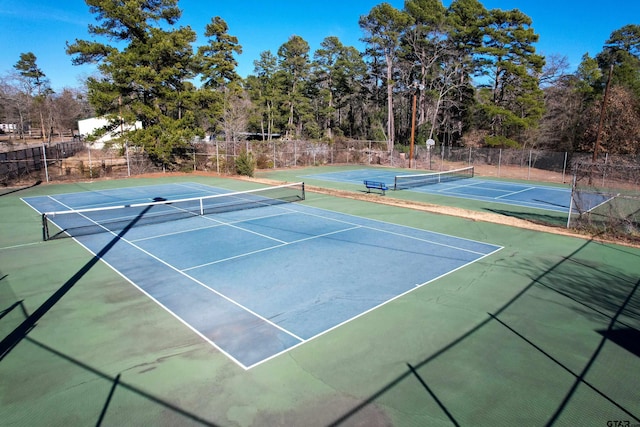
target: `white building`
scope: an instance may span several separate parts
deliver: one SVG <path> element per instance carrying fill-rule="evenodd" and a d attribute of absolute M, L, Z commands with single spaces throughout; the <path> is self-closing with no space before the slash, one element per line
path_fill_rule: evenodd
<path fill-rule="evenodd" d="M 7 133 L 11 133 L 16 132 L 17 128 L 17 125 L 14 123 L 0 123 L 0 128 L 3 132 Z"/>
<path fill-rule="evenodd" d="M 84 139 L 93 134 L 97 130 L 105 127 L 109 124 L 109 120 L 103 117 L 97 117 L 78 121 L 78 129 L 80 136 Z M 104 143 L 118 136 L 121 130 L 119 127 L 111 132 L 107 132 L 95 141 L 92 148 L 100 149 L 104 147 Z M 142 124 L 139 120 L 132 124 L 123 124 L 122 130 L 127 131 L 138 129 L 142 129 Z"/>

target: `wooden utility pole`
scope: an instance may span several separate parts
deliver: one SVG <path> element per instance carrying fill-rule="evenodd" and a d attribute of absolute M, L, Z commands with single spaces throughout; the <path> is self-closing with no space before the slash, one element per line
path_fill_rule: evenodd
<path fill-rule="evenodd" d="M 410 170 L 412 166 L 411 163 L 413 158 L 414 152 L 414 148 L 415 126 L 416 104 L 417 90 L 415 90 L 413 94 L 412 101 L 412 111 L 411 134 L 410 144 L 409 163 L 409 168 Z"/>
<path fill-rule="evenodd" d="M 600 148 L 601 140 L 601 135 L 604 122 L 604 117 L 605 115 L 609 89 L 612 77 L 614 65 L 612 63 L 610 66 L 607 83 L 606 83 L 604 95 L 601 108 L 599 122 L 594 149 L 592 161 L 594 164 L 597 160 L 598 152 Z"/>

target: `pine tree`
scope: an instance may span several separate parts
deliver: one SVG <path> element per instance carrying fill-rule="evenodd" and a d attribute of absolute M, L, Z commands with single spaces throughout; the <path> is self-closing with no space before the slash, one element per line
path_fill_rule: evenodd
<path fill-rule="evenodd" d="M 97 38 L 102 37 L 114 43 L 110 44 L 97 41 L 77 40 L 67 46 L 67 53 L 73 56 L 73 64 L 97 63 L 101 76 L 89 78 L 87 82 L 90 101 L 98 114 L 110 118 L 112 127 L 117 130 L 121 119 L 131 123 L 139 119 L 144 127 L 126 135 L 130 144 L 142 147 L 156 164 L 172 168 L 175 158 L 181 156 L 192 139 L 199 132 L 192 109 L 195 88 L 190 81 L 195 75 L 196 67 L 194 62 L 192 44 L 197 36 L 189 27 L 173 28 L 182 14 L 175 0 L 113 2 L 109 0 L 87 0 L 91 12 L 95 14 L 100 25 L 89 25 L 89 33 Z M 170 29 L 163 29 L 161 23 L 165 24 Z"/>

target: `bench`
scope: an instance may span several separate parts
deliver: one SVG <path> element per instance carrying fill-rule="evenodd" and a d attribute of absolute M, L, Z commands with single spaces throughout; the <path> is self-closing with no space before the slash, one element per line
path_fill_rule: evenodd
<path fill-rule="evenodd" d="M 365 187 L 367 188 L 367 192 L 370 193 L 372 189 L 379 190 L 383 193 L 382 194 L 383 196 L 388 189 L 388 188 L 386 184 L 384 182 L 376 181 L 365 180 L 364 183 Z"/>

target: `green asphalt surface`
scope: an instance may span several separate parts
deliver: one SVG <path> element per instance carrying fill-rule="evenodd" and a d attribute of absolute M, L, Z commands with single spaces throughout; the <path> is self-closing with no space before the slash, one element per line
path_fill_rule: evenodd
<path fill-rule="evenodd" d="M 5 353 L 0 356 L 0 426 L 405 426 L 581 426 L 640 425 L 640 249 L 429 213 L 398 207 L 307 192 L 307 205 L 504 246 L 503 250 L 441 278 L 252 369 L 243 370 L 71 238 L 43 242 L 40 216 L 22 201 L 23 197 L 175 182 L 199 182 L 236 191 L 261 186 L 251 182 L 194 175 L 57 184 L 0 189 L 0 336 Z M 534 218 L 542 213 L 458 200 L 429 198 L 428 202 Z M 304 176 L 337 168 L 309 168 L 260 172 L 259 177 L 292 182 Z M 312 184 L 357 192 L 365 189 L 345 184 L 308 181 Z M 388 196 L 418 200 L 429 195 L 407 192 L 387 192 Z M 353 254 L 353 264 L 362 254 Z"/>

